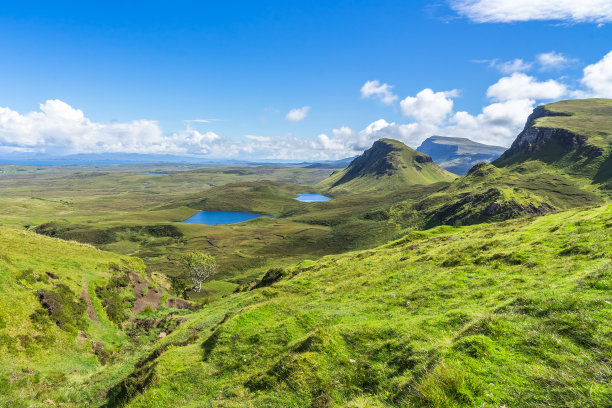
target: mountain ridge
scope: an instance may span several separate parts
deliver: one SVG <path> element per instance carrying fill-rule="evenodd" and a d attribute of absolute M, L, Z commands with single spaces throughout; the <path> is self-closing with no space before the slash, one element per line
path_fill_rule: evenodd
<path fill-rule="evenodd" d="M 467 138 L 434 135 L 424 140 L 416 150 L 431 156 L 436 163 L 450 172 L 460 175 L 466 174 L 470 168 L 482 161 L 490 162 L 498 158 L 502 153 L 506 151 L 506 147 L 483 144 Z"/>

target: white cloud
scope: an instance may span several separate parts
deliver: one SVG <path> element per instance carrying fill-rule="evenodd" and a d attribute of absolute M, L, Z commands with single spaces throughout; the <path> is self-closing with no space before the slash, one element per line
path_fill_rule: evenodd
<path fill-rule="evenodd" d="M 487 93 L 488 97 L 498 101 L 505 101 L 521 99 L 532 99 L 549 100 L 559 98 L 567 94 L 567 89 L 565 85 L 554 80 L 549 80 L 541 82 L 531 76 L 521 73 L 515 73 L 510 76 L 502 78 L 488 88 Z"/>
<path fill-rule="evenodd" d="M 519 99 L 493 103 L 484 107 L 481 113 L 477 115 L 472 115 L 467 112 L 463 111 L 456 112 L 450 119 L 451 125 L 441 130 L 443 134 L 459 137 L 465 137 L 478 142 L 505 146 L 509 146 L 524 125 L 528 116 L 532 111 L 535 106 L 535 100 L 529 99 Z"/>
<path fill-rule="evenodd" d="M 428 88 L 421 90 L 415 97 L 408 97 L 400 102 L 402 113 L 406 116 L 412 117 L 421 122 L 429 122 L 438 123 L 444 121 L 448 115 L 452 112 L 453 106 L 453 102 L 452 98 L 458 96 L 458 91 L 456 90 L 441 92 L 435 92 Z"/>
<path fill-rule="evenodd" d="M 451 7 L 460 14 L 478 23 L 502 23 L 538 20 L 557 20 L 573 22 L 605 23 L 612 21 L 612 2 L 607 0 L 489 0 L 451 0 Z"/>
<path fill-rule="evenodd" d="M 304 106 L 304 107 L 292 109 L 286 114 L 286 119 L 291 122 L 298 122 L 304 120 L 308 114 L 310 110 L 310 106 Z"/>
<path fill-rule="evenodd" d="M 520 72 L 527 71 L 531 69 L 533 64 L 525 61 L 521 59 L 514 59 L 514 60 L 502 62 L 495 60 L 491 61 L 490 65 L 505 74 L 510 74 L 516 72 Z"/>
<path fill-rule="evenodd" d="M 374 97 L 380 100 L 384 104 L 389 105 L 393 103 L 398 97 L 392 93 L 392 86 L 385 83 L 381 84 L 376 80 L 373 81 L 368 81 L 362 86 L 361 90 L 361 94 L 362 98 L 369 98 Z"/>
<path fill-rule="evenodd" d="M 207 154 L 210 150 L 210 145 L 221 138 L 213 132 L 202 132 L 189 128 L 164 137 L 158 122 L 150 120 L 137 120 L 126 123 L 115 122 L 111 123 L 101 123 L 92 121 L 85 116 L 82 110 L 74 108 L 61 100 L 48 100 L 40 106 L 40 111 L 21 114 L 8 108 L 0 108 L 0 145 L 5 150 L 19 151 L 25 149 L 34 152 L 43 152 L 55 154 L 123 152 L 130 153 Z"/>
<path fill-rule="evenodd" d="M 556 69 L 565 67 L 573 61 L 561 53 L 553 51 L 545 53 L 539 54 L 536 58 L 542 69 Z"/>
<path fill-rule="evenodd" d="M 589 90 L 584 92 L 583 96 L 594 97 L 612 98 L 612 51 L 611 51 L 599 61 L 584 68 L 583 73 L 583 77 L 581 81 Z"/>

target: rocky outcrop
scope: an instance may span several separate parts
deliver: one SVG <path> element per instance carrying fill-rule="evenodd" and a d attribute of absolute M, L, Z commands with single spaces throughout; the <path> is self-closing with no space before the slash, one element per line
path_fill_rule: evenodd
<path fill-rule="evenodd" d="M 565 129 L 559 128 L 541 127 L 536 125 L 536 120 L 543 117 L 552 116 L 571 116 L 570 114 L 564 113 L 552 112 L 548 110 L 543 106 L 538 106 L 528 118 L 524 129 L 517 137 L 509 149 L 499 157 L 498 162 L 503 162 L 510 159 L 518 155 L 530 155 L 545 152 L 552 143 L 561 148 L 564 153 L 574 151 L 578 151 L 591 159 L 602 155 L 604 151 L 600 148 L 589 144 L 586 136 L 577 134 Z"/>
<path fill-rule="evenodd" d="M 537 153 L 546 149 L 550 142 L 553 141 L 562 148 L 565 153 L 572 151 L 580 151 L 588 157 L 593 158 L 604 154 L 602 149 L 587 143 L 587 137 L 573 133 L 565 129 L 540 127 L 533 126 L 522 131 L 509 149 L 499 158 L 502 160 L 509 158 L 517 153 L 524 154 Z"/>

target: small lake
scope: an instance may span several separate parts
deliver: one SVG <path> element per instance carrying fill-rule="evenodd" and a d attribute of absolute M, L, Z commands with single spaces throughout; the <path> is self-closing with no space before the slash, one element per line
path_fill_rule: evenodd
<path fill-rule="evenodd" d="M 167 173 L 160 173 L 150 172 L 146 172 L 144 173 L 137 173 L 140 175 L 170 175 Z"/>
<path fill-rule="evenodd" d="M 299 196 L 295 198 L 294 199 L 298 201 L 305 202 L 320 202 L 327 201 L 331 200 L 331 198 L 318 194 L 299 194 Z"/>
<path fill-rule="evenodd" d="M 261 217 L 267 217 L 266 215 L 254 213 L 244 212 L 218 211 L 200 211 L 191 217 L 181 222 L 195 224 L 214 225 L 229 224 L 233 224 L 242 222 Z"/>

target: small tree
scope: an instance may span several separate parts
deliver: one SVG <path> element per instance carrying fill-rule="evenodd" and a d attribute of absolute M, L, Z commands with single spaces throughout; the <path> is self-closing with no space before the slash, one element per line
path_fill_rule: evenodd
<path fill-rule="evenodd" d="M 182 257 L 182 262 L 188 269 L 188 275 L 194 285 L 193 290 L 200 293 L 201 289 L 202 283 L 208 280 L 217 273 L 217 269 L 216 262 L 213 256 L 198 251 L 194 251 Z"/>
<path fill-rule="evenodd" d="M 172 276 L 171 278 L 170 276 L 170 282 L 172 291 L 178 296 L 180 296 L 184 299 L 187 299 L 187 291 L 189 288 L 188 286 L 182 277 L 175 276 L 177 277 Z"/>

